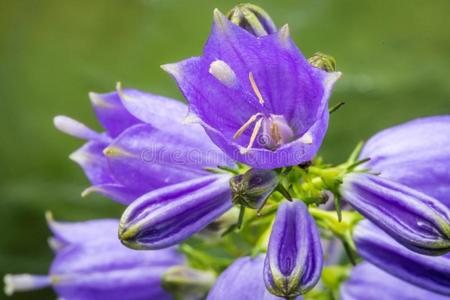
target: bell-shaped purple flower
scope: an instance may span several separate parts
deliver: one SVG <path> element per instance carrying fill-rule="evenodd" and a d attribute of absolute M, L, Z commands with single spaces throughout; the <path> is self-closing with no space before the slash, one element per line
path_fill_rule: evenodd
<path fill-rule="evenodd" d="M 255 257 L 243 257 L 238 259 L 223 272 L 217 280 L 208 295 L 207 300 L 223 300 L 227 299 L 240 300 L 270 300 L 283 299 L 269 293 L 264 284 L 263 275 L 264 255 L 260 255 Z M 295 300 L 301 300 L 303 297 L 296 297 Z"/>
<path fill-rule="evenodd" d="M 182 124 L 187 112 L 187 106 L 179 101 L 130 89 L 121 90 L 120 86 L 117 92 L 106 94 L 90 94 L 91 100 L 98 118 L 106 132 L 100 134 L 80 123 L 67 117 L 59 116 L 55 118 L 55 126 L 63 132 L 89 141 L 85 145 L 71 155 L 70 158 L 81 165 L 93 185 L 83 193 L 98 192 L 123 204 L 128 204 L 140 196 L 152 190 L 165 186 L 204 176 L 210 174 L 204 169 L 221 165 L 232 166 L 231 160 L 209 140 L 200 125 Z"/>
<path fill-rule="evenodd" d="M 328 100 L 333 84 L 341 74 L 337 72 L 328 73 L 312 66 L 304 57 L 291 39 L 287 25 L 271 35 L 258 37 L 231 22 L 216 9 L 212 30 L 201 57 L 194 57 L 174 64 L 164 65 L 163 69 L 172 75 L 189 103 L 191 115 L 189 119 L 200 122 L 214 143 L 235 160 L 239 161 L 260 169 L 267 169 L 295 165 L 312 159 L 320 147 L 328 125 Z"/>
<path fill-rule="evenodd" d="M 137 249 L 158 249 L 175 245 L 201 230 L 232 207 L 231 194 L 229 183 L 231 175 L 223 174 L 218 174 L 202 177 L 156 190 L 144 195 L 129 205 L 122 216 L 120 223 L 119 238 L 129 247 Z"/>
<path fill-rule="evenodd" d="M 390 128 L 384 130 L 369 139 L 362 150 L 360 157 L 363 158 L 369 157 L 372 159 L 363 167 L 368 167 L 377 172 L 380 172 L 382 176 L 423 192 L 439 200 L 450 208 L 450 169 L 448 165 L 450 157 L 450 115 L 424 118 L 415 120 Z"/>
<path fill-rule="evenodd" d="M 54 231 L 55 239 L 63 243 L 58 249 L 48 275 L 6 275 L 4 279 L 6 285 L 5 290 L 8 294 L 51 286 L 60 298 L 73 299 L 94 300 L 98 299 L 121 300 L 172 299 L 172 296 L 161 287 L 161 277 L 171 267 L 184 263 L 184 258 L 173 249 L 143 252 L 134 251 L 123 246 L 117 238 L 116 230 L 119 222 L 115 220 L 97 220 L 80 223 L 64 223 L 50 222 L 50 228 Z"/>
<path fill-rule="evenodd" d="M 322 273 L 323 259 L 323 255 L 320 240 L 320 236 L 314 220 L 309 213 L 305 204 L 297 199 L 292 202 L 286 201 L 280 205 L 277 214 L 270 238 L 264 268 L 264 280 L 267 288 L 273 294 L 282 297 L 294 297 L 305 293 L 312 289 L 318 282 Z"/>
<path fill-rule="evenodd" d="M 448 296 L 441 295 L 408 283 L 391 275 L 368 263 L 362 263 L 354 268 L 349 279 L 342 284 L 340 292 L 341 300 L 381 300 L 411 300 L 415 299 L 432 300 L 449 300 Z"/>
<path fill-rule="evenodd" d="M 450 296 L 450 254 L 438 257 L 419 254 L 409 250 L 397 242 L 367 220 L 364 220 L 357 225 L 354 234 L 354 239 L 358 252 L 364 259 L 391 274 L 416 286 L 438 293 Z M 434 298 L 423 298 L 426 299 L 436 299 Z"/>
<path fill-rule="evenodd" d="M 368 174 L 352 173 L 344 177 L 342 186 L 340 188 L 343 199 L 364 216 L 406 247 L 416 252 L 429 255 L 440 255 L 450 251 L 450 209 L 437 200 L 410 188 L 381 177 Z"/>

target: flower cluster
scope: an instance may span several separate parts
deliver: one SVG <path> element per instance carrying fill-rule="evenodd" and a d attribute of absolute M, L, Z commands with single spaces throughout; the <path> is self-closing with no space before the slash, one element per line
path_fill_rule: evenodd
<path fill-rule="evenodd" d="M 330 115 L 329 100 L 334 84 L 341 76 L 332 57 L 318 52 L 307 60 L 292 40 L 287 24 L 278 30 L 265 10 L 251 4 L 237 5 L 226 16 L 215 9 L 212 29 L 201 56 L 162 66 L 175 80 L 189 105 L 161 96 L 123 88 L 118 84 L 115 92 L 104 94 L 90 93 L 90 99 L 104 132 L 97 132 L 66 116 L 55 117 L 55 126 L 65 133 L 86 140 L 85 145 L 69 156 L 82 167 L 91 184 L 81 195 L 96 192 L 127 206 L 120 220 L 101 220 L 71 224 L 48 221 L 54 236 L 50 241 L 57 255 L 48 276 L 10 275 L 5 277 L 7 294 L 51 285 L 63 299 L 241 299 L 335 299 L 339 294 L 342 300 L 386 299 L 447 299 L 450 294 L 450 171 L 450 116 L 424 118 L 385 130 L 357 147 L 345 163 L 335 165 L 325 164 L 317 154 L 327 130 Z"/>

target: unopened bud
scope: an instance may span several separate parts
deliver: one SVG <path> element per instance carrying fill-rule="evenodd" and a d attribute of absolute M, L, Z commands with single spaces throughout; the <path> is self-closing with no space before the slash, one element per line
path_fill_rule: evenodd
<path fill-rule="evenodd" d="M 264 36 L 273 33 L 277 31 L 277 29 L 271 18 L 269 14 L 260 7 L 252 4 L 238 4 L 228 12 L 227 17 L 231 22 L 239 26 L 252 34 L 256 36 Z"/>
<path fill-rule="evenodd" d="M 181 265 L 179 266 L 175 266 L 167 270 L 163 275 L 161 280 L 163 288 L 171 293 L 174 297 L 176 299 L 190 300 L 203 299 L 213 284 L 216 278 L 215 274 L 210 271 L 203 271 L 190 268 L 186 266 Z"/>
<path fill-rule="evenodd" d="M 276 172 L 269 170 L 261 170 L 249 169 L 246 173 L 235 176 L 230 180 L 230 185 L 232 192 L 232 199 L 233 203 L 242 205 L 249 208 L 256 209 L 260 209 L 265 203 L 267 199 L 277 187 L 279 183 L 279 178 Z"/>
<path fill-rule="evenodd" d="M 325 53 L 316 52 L 313 56 L 308 59 L 309 63 L 313 66 L 317 68 L 321 69 L 327 72 L 332 72 L 336 71 L 336 61 L 334 57 L 324 54 Z"/>

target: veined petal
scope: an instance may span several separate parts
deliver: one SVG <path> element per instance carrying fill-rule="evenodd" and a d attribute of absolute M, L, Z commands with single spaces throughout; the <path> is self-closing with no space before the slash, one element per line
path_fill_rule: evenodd
<path fill-rule="evenodd" d="M 320 279 L 323 263 L 323 257 L 319 233 L 314 220 L 308 212 L 306 205 L 297 199 L 292 202 L 286 201 L 279 207 L 270 238 L 264 268 L 264 279 L 266 286 L 271 293 L 281 297 L 291 297 L 300 295 L 305 293 L 312 289 Z"/>
<path fill-rule="evenodd" d="M 49 228 L 58 242 L 66 246 L 71 245 L 83 245 L 91 242 L 100 240 L 103 242 L 107 243 L 112 241 L 117 244 L 117 230 L 119 226 L 118 220 L 110 219 L 94 220 L 82 222 L 63 222 L 55 221 L 50 213 L 47 213 L 46 216 Z"/>
<path fill-rule="evenodd" d="M 450 210 L 437 200 L 405 186 L 377 176 L 365 174 L 352 173 L 344 177 L 344 182 L 340 189 L 343 199 L 353 206 L 360 213 L 373 222 L 396 240 L 408 248 L 419 253 L 430 255 L 440 255 L 450 251 Z"/>
<path fill-rule="evenodd" d="M 252 300 L 256 299 L 265 300 L 269 300 L 284 299 L 273 295 L 265 288 L 263 277 L 264 255 L 260 255 L 254 258 L 248 257 L 243 257 L 238 259 L 223 272 L 218 279 L 209 293 L 207 300 L 221 300 L 225 299 L 242 300 Z M 301 300 L 303 297 L 296 297 L 295 300 Z"/>
<path fill-rule="evenodd" d="M 342 300 L 377 300 L 381 299 L 386 300 L 405 300 L 418 299 L 449 300 L 448 296 L 444 296 L 408 283 L 397 278 L 368 263 L 362 263 L 352 270 L 350 279 L 345 282 L 341 287 L 340 295 Z"/>
<path fill-rule="evenodd" d="M 114 177 L 107 160 L 103 153 L 108 144 L 96 141 L 90 141 L 70 155 L 71 159 L 76 162 L 82 167 L 92 186 L 83 191 L 82 195 L 84 196 L 90 193 L 95 192 L 99 193 L 116 201 L 123 204 L 128 204 L 135 199 L 146 192 L 145 187 L 141 187 L 127 186 L 119 183 Z"/>
<path fill-rule="evenodd" d="M 201 177 L 177 184 L 158 189 L 142 196 L 131 204 L 122 215 L 119 232 L 119 237 L 123 243 L 132 248 L 143 249 L 159 249 L 174 245 L 188 238 L 205 227 L 232 207 L 231 192 L 229 185 L 230 176 L 226 174 L 221 174 Z"/>
<path fill-rule="evenodd" d="M 370 157 L 371 159 L 365 166 L 369 167 L 375 171 L 380 172 L 382 177 L 388 178 L 423 192 L 441 201 L 450 208 L 450 169 L 448 165 L 450 158 L 450 116 L 438 116 L 418 119 L 381 131 L 368 140 L 363 149 L 360 156 L 362 158 Z"/>
<path fill-rule="evenodd" d="M 119 96 L 117 92 L 115 92 L 100 94 L 91 92 L 89 96 L 95 112 L 99 121 L 102 125 L 106 131 L 111 137 L 115 137 L 121 133 L 122 131 L 131 126 L 140 122 L 140 121 L 127 111 L 121 101 Z"/>
<path fill-rule="evenodd" d="M 367 220 L 364 220 L 358 224 L 354 233 L 354 238 L 358 252 L 364 259 L 387 272 L 416 286 L 438 293 L 450 296 L 450 255 L 436 257 L 432 256 L 422 255 L 409 250 L 404 247 Z M 439 299 L 431 297 L 426 299 Z"/>
<path fill-rule="evenodd" d="M 172 129 L 163 130 L 144 124 L 138 124 L 126 130 L 104 150 L 111 171 L 115 179 L 123 185 L 132 189 L 150 191 L 154 189 L 210 174 L 204 168 L 231 164 L 230 160 L 215 145 L 208 141 L 203 132 L 197 135 L 185 134 L 186 129 L 180 129 L 180 133 Z M 184 127 L 196 127 L 201 130 L 200 125 L 191 124 Z M 175 122 L 171 127 L 176 127 Z"/>
<path fill-rule="evenodd" d="M 230 22 L 220 12 L 215 12 L 215 21 L 202 57 L 195 57 L 178 63 L 163 66 L 175 79 L 189 103 L 191 112 L 197 116 L 213 141 L 232 158 L 258 168 L 267 169 L 298 164 L 313 158 L 322 141 L 328 124 L 327 104 L 332 85 L 341 73 L 327 73 L 311 66 L 305 59 L 290 38 L 287 26 L 274 34 L 258 38 Z M 261 131 L 252 132 L 253 125 L 246 123 L 253 118 L 259 118 L 274 127 L 269 136 Z M 283 128 L 288 133 L 281 139 L 280 132 Z M 275 118 L 287 123 L 276 125 Z M 275 139 L 275 143 L 266 141 Z M 278 149 L 273 149 L 274 143 Z"/>
<path fill-rule="evenodd" d="M 186 105 L 180 101 L 158 95 L 147 93 L 132 89 L 123 89 L 118 85 L 118 94 L 122 104 L 130 114 L 144 123 L 150 124 L 153 127 L 161 129 L 170 129 L 176 124 L 181 124 L 184 119 L 187 115 L 188 109 Z"/>

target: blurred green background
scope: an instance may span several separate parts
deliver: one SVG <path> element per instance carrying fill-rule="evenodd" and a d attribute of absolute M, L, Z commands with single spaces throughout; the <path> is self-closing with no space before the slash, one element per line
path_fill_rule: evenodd
<path fill-rule="evenodd" d="M 89 185 L 78 166 L 68 160 L 67 155 L 81 145 L 80 141 L 64 135 L 53 128 L 52 117 L 58 114 L 68 114 L 99 130 L 86 94 L 90 91 L 106 92 L 113 89 L 119 79 L 127 86 L 182 99 L 173 81 L 158 66 L 199 54 L 207 37 L 212 18 L 212 10 L 216 7 L 226 13 L 237 1 L 175 0 L 0 0 L 0 187 L 0 273 L 45 273 L 53 257 L 45 242 L 49 235 L 44 219 L 44 212 L 51 209 L 56 219 L 73 220 L 119 216 L 123 208 L 99 196 L 80 197 L 80 192 Z M 269 11 L 278 26 L 289 23 L 293 37 L 307 57 L 320 50 L 336 57 L 339 70 L 344 73 L 330 102 L 346 101 L 347 105 L 332 116 L 329 133 L 320 153 L 333 163 L 345 158 L 356 142 L 384 128 L 413 118 L 450 112 L 450 0 L 424 1 L 420 0 L 374 1 L 342 0 L 295 0 L 289 1 L 254 1 Z M 49 290 L 31 294 L 14 295 L 13 299 L 55 299 Z"/>

